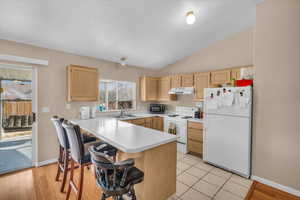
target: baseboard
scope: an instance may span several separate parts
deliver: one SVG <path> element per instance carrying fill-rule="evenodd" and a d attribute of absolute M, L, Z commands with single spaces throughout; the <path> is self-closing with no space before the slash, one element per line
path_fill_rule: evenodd
<path fill-rule="evenodd" d="M 255 180 L 266 185 L 270 186 L 283 191 L 294 195 L 300 197 L 300 191 L 290 187 L 282 185 L 272 181 L 252 175 L 251 178 L 253 180 Z"/>
<path fill-rule="evenodd" d="M 44 161 L 38 162 L 34 165 L 37 167 L 39 167 L 50 164 L 57 162 L 57 158 L 53 158 L 53 159 L 46 160 Z"/>

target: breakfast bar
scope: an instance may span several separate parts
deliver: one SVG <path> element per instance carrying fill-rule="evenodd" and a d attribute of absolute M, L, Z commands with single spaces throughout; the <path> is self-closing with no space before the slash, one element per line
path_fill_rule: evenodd
<path fill-rule="evenodd" d="M 164 200 L 176 193 L 176 163 L 177 147 L 176 142 L 177 138 L 176 136 L 159 131 L 121 121 L 111 117 L 103 117 L 86 120 L 71 120 L 71 122 L 80 126 L 82 130 L 92 134 L 100 140 L 108 143 L 118 149 L 118 160 L 124 160 L 128 158 L 135 158 L 135 166 L 144 172 L 144 181 L 135 187 L 138 199 L 145 200 Z"/>

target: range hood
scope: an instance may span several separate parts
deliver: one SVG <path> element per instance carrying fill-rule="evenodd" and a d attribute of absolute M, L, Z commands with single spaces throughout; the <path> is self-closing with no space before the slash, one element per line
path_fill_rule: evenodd
<path fill-rule="evenodd" d="M 169 92 L 169 94 L 194 94 L 194 88 L 192 87 L 181 87 L 179 88 L 172 88 Z"/>

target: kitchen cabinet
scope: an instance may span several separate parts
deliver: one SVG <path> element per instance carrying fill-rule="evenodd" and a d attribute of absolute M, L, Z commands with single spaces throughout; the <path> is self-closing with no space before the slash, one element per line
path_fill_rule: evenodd
<path fill-rule="evenodd" d="M 198 122 L 188 122 L 188 152 L 190 152 L 198 155 L 202 155 L 203 151 L 203 124 Z"/>
<path fill-rule="evenodd" d="M 134 124 L 140 126 L 141 126 L 158 130 L 163 131 L 163 117 L 155 116 L 157 117 L 152 117 L 142 118 L 127 120 L 122 120 L 122 121 Z"/>
<path fill-rule="evenodd" d="M 74 101 L 97 101 L 98 99 L 98 87 L 99 83 L 98 72 L 97 68 L 87 67 L 75 65 L 70 65 L 68 66 L 67 67 L 67 101 L 71 102 Z"/>
<path fill-rule="evenodd" d="M 141 118 L 137 119 L 133 119 L 131 123 L 137 125 L 141 126 L 145 126 L 145 119 L 144 118 Z"/>
<path fill-rule="evenodd" d="M 171 88 L 177 88 L 181 87 L 181 75 L 172 75 L 171 78 Z"/>
<path fill-rule="evenodd" d="M 206 73 L 195 73 L 194 76 L 194 85 L 195 91 L 194 100 L 197 101 L 203 101 L 204 99 L 204 88 L 209 88 L 210 86 L 210 73 L 208 72 Z"/>
<path fill-rule="evenodd" d="M 148 117 L 150 118 L 145 118 L 145 125 L 144 126 L 148 128 L 152 128 L 153 126 L 153 121 L 152 117 Z"/>
<path fill-rule="evenodd" d="M 153 77 L 144 76 L 140 78 L 140 97 L 141 101 L 157 101 L 158 99 L 158 82 L 159 78 Z"/>
<path fill-rule="evenodd" d="M 230 83 L 231 75 L 231 71 L 229 68 L 228 70 L 224 70 L 212 71 L 211 74 L 211 84 L 214 85 L 219 85 L 227 83 Z"/>
<path fill-rule="evenodd" d="M 175 100 L 177 99 L 176 95 L 171 95 L 168 93 L 171 88 L 171 77 L 169 76 L 165 76 L 167 77 L 160 77 L 158 81 L 158 100 L 161 101 L 168 101 Z"/>
<path fill-rule="evenodd" d="M 241 68 L 234 68 L 232 69 L 231 70 L 231 79 L 238 80 L 242 79 L 241 78 Z"/>
<path fill-rule="evenodd" d="M 159 116 L 151 118 L 153 119 L 153 121 L 152 128 L 158 130 L 163 131 L 164 127 L 163 121 L 163 117 L 157 117 Z"/>
<path fill-rule="evenodd" d="M 194 78 L 193 74 L 183 74 L 185 75 L 181 75 L 181 87 L 193 87 L 194 83 Z"/>

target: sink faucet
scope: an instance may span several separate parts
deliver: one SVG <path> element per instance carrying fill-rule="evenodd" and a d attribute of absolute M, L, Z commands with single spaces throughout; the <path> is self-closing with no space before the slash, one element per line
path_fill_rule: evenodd
<path fill-rule="evenodd" d="M 126 108 L 123 106 L 121 106 L 120 109 L 120 117 L 124 117 L 126 114 Z"/>
<path fill-rule="evenodd" d="M 123 108 L 121 108 L 120 115 L 120 117 L 123 117 L 125 114 L 125 109 Z"/>

